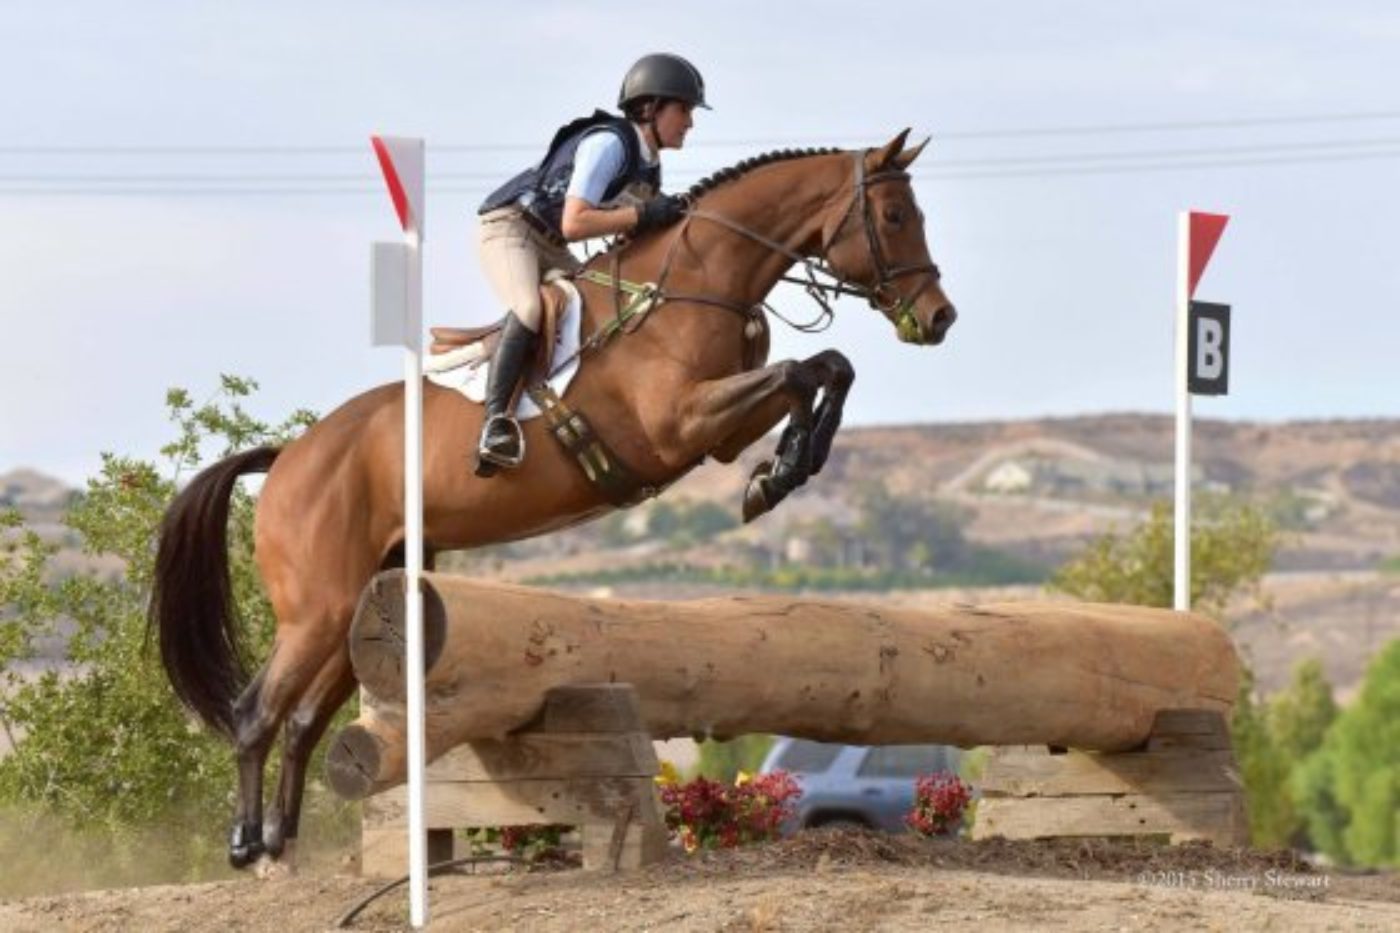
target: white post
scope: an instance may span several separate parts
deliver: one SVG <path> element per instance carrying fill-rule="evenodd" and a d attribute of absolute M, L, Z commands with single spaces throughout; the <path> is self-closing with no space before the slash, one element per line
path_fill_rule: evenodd
<path fill-rule="evenodd" d="M 427 832 L 425 816 L 424 643 L 422 618 L 423 524 L 421 316 L 422 296 L 421 233 L 411 232 L 405 234 L 409 252 L 410 273 L 408 277 L 410 334 L 404 354 L 405 456 L 404 495 L 406 612 L 407 740 L 409 827 L 410 923 L 417 930 L 428 923 L 427 876 Z"/>
<path fill-rule="evenodd" d="M 415 929 L 428 923 L 427 858 L 427 832 L 425 815 L 424 646 L 422 623 L 423 522 L 422 437 L 422 242 L 424 238 L 425 147 L 422 139 L 375 136 L 371 139 L 405 236 L 401 251 L 380 243 L 375 250 L 373 338 L 376 343 L 395 343 L 404 347 L 404 487 L 403 502 L 405 582 L 408 835 L 410 922 Z"/>
<path fill-rule="evenodd" d="M 1175 374 L 1176 398 L 1175 512 L 1174 610 L 1185 611 L 1190 610 L 1191 455 L 1191 397 L 1188 389 L 1190 224 L 1190 212 L 1182 211 L 1178 220 L 1178 262 L 1176 299 Z"/>

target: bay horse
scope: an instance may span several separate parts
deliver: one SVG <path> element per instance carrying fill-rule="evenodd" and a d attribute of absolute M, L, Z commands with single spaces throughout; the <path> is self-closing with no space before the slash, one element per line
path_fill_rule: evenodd
<path fill-rule="evenodd" d="M 665 299 L 625 333 L 587 354 L 564 396 L 647 489 L 660 489 L 708 456 L 727 464 L 787 417 L 774 460 L 754 472 L 745 501 L 746 519 L 762 513 L 823 467 L 855 372 L 838 350 L 766 365 L 765 295 L 797 264 L 807 270 L 809 291 L 827 308 L 820 292 L 862 295 L 891 321 L 902 341 L 940 344 L 957 314 L 941 288 L 907 170 L 924 145 L 906 149 L 907 129 L 882 147 L 859 151 L 785 151 L 759 156 L 697 183 L 689 193 L 690 210 L 682 223 L 594 257 L 589 268 L 612 268 L 615 280 L 651 282 Z M 239 790 L 228 855 L 235 868 L 289 854 L 297 832 L 308 759 L 334 714 L 355 689 L 346 636 L 361 591 L 378 571 L 395 563 L 403 545 L 403 386 L 393 382 L 345 402 L 285 447 L 260 447 L 232 455 L 199 473 L 170 504 L 161 528 L 148 624 L 158 631 L 163 666 L 180 701 L 235 747 Z M 482 408 L 432 383 L 424 384 L 424 554 L 519 539 L 588 520 L 615 507 L 535 419 L 523 423 L 530 454 L 518 470 L 488 479 L 475 477 L 469 459 L 481 427 Z M 270 655 L 250 681 L 245 673 L 230 593 L 226 533 L 231 491 L 240 475 L 267 472 L 255 509 L 255 559 L 278 623 Z M 582 280 L 585 335 L 606 327 L 620 306 L 616 288 Z M 263 820 L 263 771 L 271 746 L 284 725 L 280 781 Z M 817 270 L 835 280 L 817 285 Z"/>

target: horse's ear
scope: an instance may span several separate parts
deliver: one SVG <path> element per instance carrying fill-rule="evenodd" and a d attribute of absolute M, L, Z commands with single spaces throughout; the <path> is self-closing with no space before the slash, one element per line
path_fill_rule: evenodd
<path fill-rule="evenodd" d="M 894 157 L 892 165 L 901 170 L 907 170 L 910 164 L 914 162 L 930 141 L 931 137 L 927 137 L 914 148 L 904 150 Z"/>
<path fill-rule="evenodd" d="M 906 128 L 889 142 L 879 149 L 872 152 L 867 164 L 868 170 L 872 172 L 880 171 L 890 167 L 892 161 L 899 155 L 910 132 L 910 128 Z"/>

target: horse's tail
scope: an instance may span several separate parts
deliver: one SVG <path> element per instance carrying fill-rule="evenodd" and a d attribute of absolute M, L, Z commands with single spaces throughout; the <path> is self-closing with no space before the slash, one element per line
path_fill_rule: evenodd
<path fill-rule="evenodd" d="M 282 449 L 266 446 L 234 454 L 202 471 L 180 492 L 166 511 L 160 530 L 147 625 L 158 630 L 162 663 L 178 698 L 210 727 L 232 740 L 235 732 L 233 704 L 247 680 L 228 570 L 227 526 L 234 483 L 243 474 L 268 471 Z"/>

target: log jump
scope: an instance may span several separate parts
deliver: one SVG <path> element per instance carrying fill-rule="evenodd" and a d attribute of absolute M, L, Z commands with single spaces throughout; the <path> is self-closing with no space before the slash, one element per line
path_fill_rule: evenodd
<path fill-rule="evenodd" d="M 1240 669 L 1233 645 L 1218 624 L 1203 616 L 1148 608 L 1046 601 L 911 609 L 792 597 L 735 597 L 682 602 L 598 600 L 429 572 L 424 577 L 428 760 L 464 742 L 500 740 L 538 724 L 551 688 L 590 683 L 627 683 L 635 689 L 646 731 L 654 738 L 772 733 L 850 744 L 942 743 L 959 745 L 1048 746 L 1114 753 L 1142 747 L 1162 710 L 1228 711 L 1235 699 Z M 334 739 L 328 757 L 329 780 L 338 793 L 356 800 L 404 781 L 404 671 L 403 574 L 391 570 L 376 577 L 361 598 L 350 634 L 351 661 L 368 698 L 361 715 Z"/>

